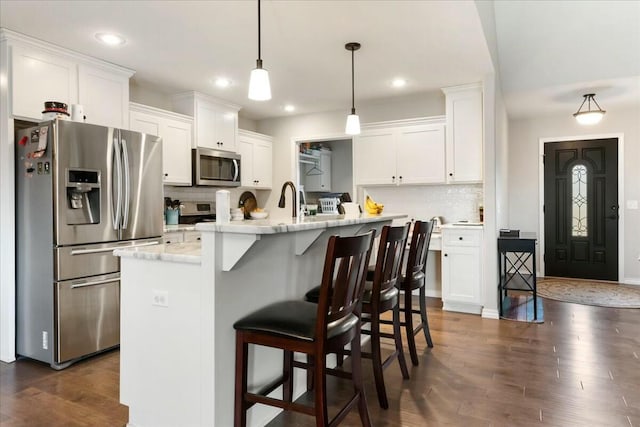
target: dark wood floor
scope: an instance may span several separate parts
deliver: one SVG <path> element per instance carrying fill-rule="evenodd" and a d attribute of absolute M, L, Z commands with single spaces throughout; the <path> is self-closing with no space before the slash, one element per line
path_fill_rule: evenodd
<path fill-rule="evenodd" d="M 428 350 L 422 337 L 419 341 L 420 366 L 411 368 L 411 380 L 402 381 L 398 367 L 393 365 L 385 372 L 390 404 L 389 411 L 378 408 L 369 361 L 363 361 L 371 416 L 375 426 L 423 426 L 427 425 L 502 426 L 550 425 L 557 426 L 640 426 L 640 309 L 608 309 L 544 300 L 545 324 L 537 324 L 483 319 L 477 316 L 447 312 L 431 307 L 429 314 L 435 347 Z M 122 426 L 127 422 L 128 409 L 118 404 L 118 372 L 119 354 L 115 351 L 76 365 L 58 373 L 45 366 L 26 360 L 0 365 L 0 426 Z M 276 426 L 298 426 L 315 425 L 308 416 L 283 414 L 269 425 Z M 349 383 L 336 379 L 329 388 L 331 398 L 336 399 L 349 392 Z M 345 426 L 360 426 L 359 419 L 355 411 L 345 421 Z"/>

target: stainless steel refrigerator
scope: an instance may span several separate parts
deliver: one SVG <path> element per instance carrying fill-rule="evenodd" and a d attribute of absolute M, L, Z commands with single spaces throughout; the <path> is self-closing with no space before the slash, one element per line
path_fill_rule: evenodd
<path fill-rule="evenodd" d="M 119 259 L 112 254 L 116 248 L 159 244 L 163 230 L 162 146 L 160 138 L 130 131 L 56 119 L 18 132 L 16 142 L 16 280 L 17 354 L 49 363 L 53 368 L 61 369 L 84 357 L 119 345 L 120 320 L 119 313 L 120 302 Z"/>

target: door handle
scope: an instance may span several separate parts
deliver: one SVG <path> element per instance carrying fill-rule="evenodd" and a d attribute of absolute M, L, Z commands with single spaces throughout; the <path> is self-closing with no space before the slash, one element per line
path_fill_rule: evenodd
<path fill-rule="evenodd" d="M 127 143 L 125 139 L 121 137 L 121 149 L 123 158 L 124 180 L 125 184 L 124 185 L 125 194 L 124 195 L 124 208 L 122 224 L 122 229 L 127 229 L 128 223 L 129 212 L 130 185 L 131 187 L 130 181 L 129 160 Z"/>
<path fill-rule="evenodd" d="M 75 284 L 71 286 L 71 289 L 73 289 L 92 286 L 109 283 L 116 282 L 120 280 L 119 278 L 110 278 L 112 279 L 107 279 L 101 280 L 91 281 L 79 284 Z"/>
<path fill-rule="evenodd" d="M 617 214 L 613 214 L 608 216 L 605 218 L 610 219 L 617 220 L 619 218 Z"/>
<path fill-rule="evenodd" d="M 117 184 L 113 180 L 113 173 L 112 176 L 112 186 L 117 185 L 116 203 L 115 212 L 112 213 L 113 225 L 114 230 L 118 230 L 120 226 L 121 213 L 122 205 L 121 207 L 122 191 L 122 168 L 119 144 L 119 140 L 117 136 L 114 136 L 113 140 L 112 153 L 112 157 L 115 158 L 115 169 L 117 180 Z M 112 210 L 114 210 L 113 203 L 113 191 L 111 195 L 112 201 Z"/>

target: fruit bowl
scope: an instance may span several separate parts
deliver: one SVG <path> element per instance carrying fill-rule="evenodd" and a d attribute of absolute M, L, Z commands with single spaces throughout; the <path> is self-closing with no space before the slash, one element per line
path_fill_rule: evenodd
<path fill-rule="evenodd" d="M 250 212 L 251 219 L 264 219 L 268 217 L 268 212 L 264 211 L 254 211 Z"/>

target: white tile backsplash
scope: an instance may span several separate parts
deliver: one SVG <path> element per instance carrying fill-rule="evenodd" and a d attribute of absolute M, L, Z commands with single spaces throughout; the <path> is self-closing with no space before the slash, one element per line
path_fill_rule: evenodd
<path fill-rule="evenodd" d="M 402 213 L 408 214 L 410 219 L 428 220 L 434 216 L 442 216 L 445 223 L 454 222 L 464 220 L 475 222 L 479 221 L 479 213 L 478 208 L 483 202 L 483 184 L 456 184 L 454 185 L 412 186 L 386 187 L 365 187 L 364 191 L 370 195 L 375 201 L 384 205 L 385 212 Z M 364 194 L 359 192 L 361 204 L 364 199 Z"/>

